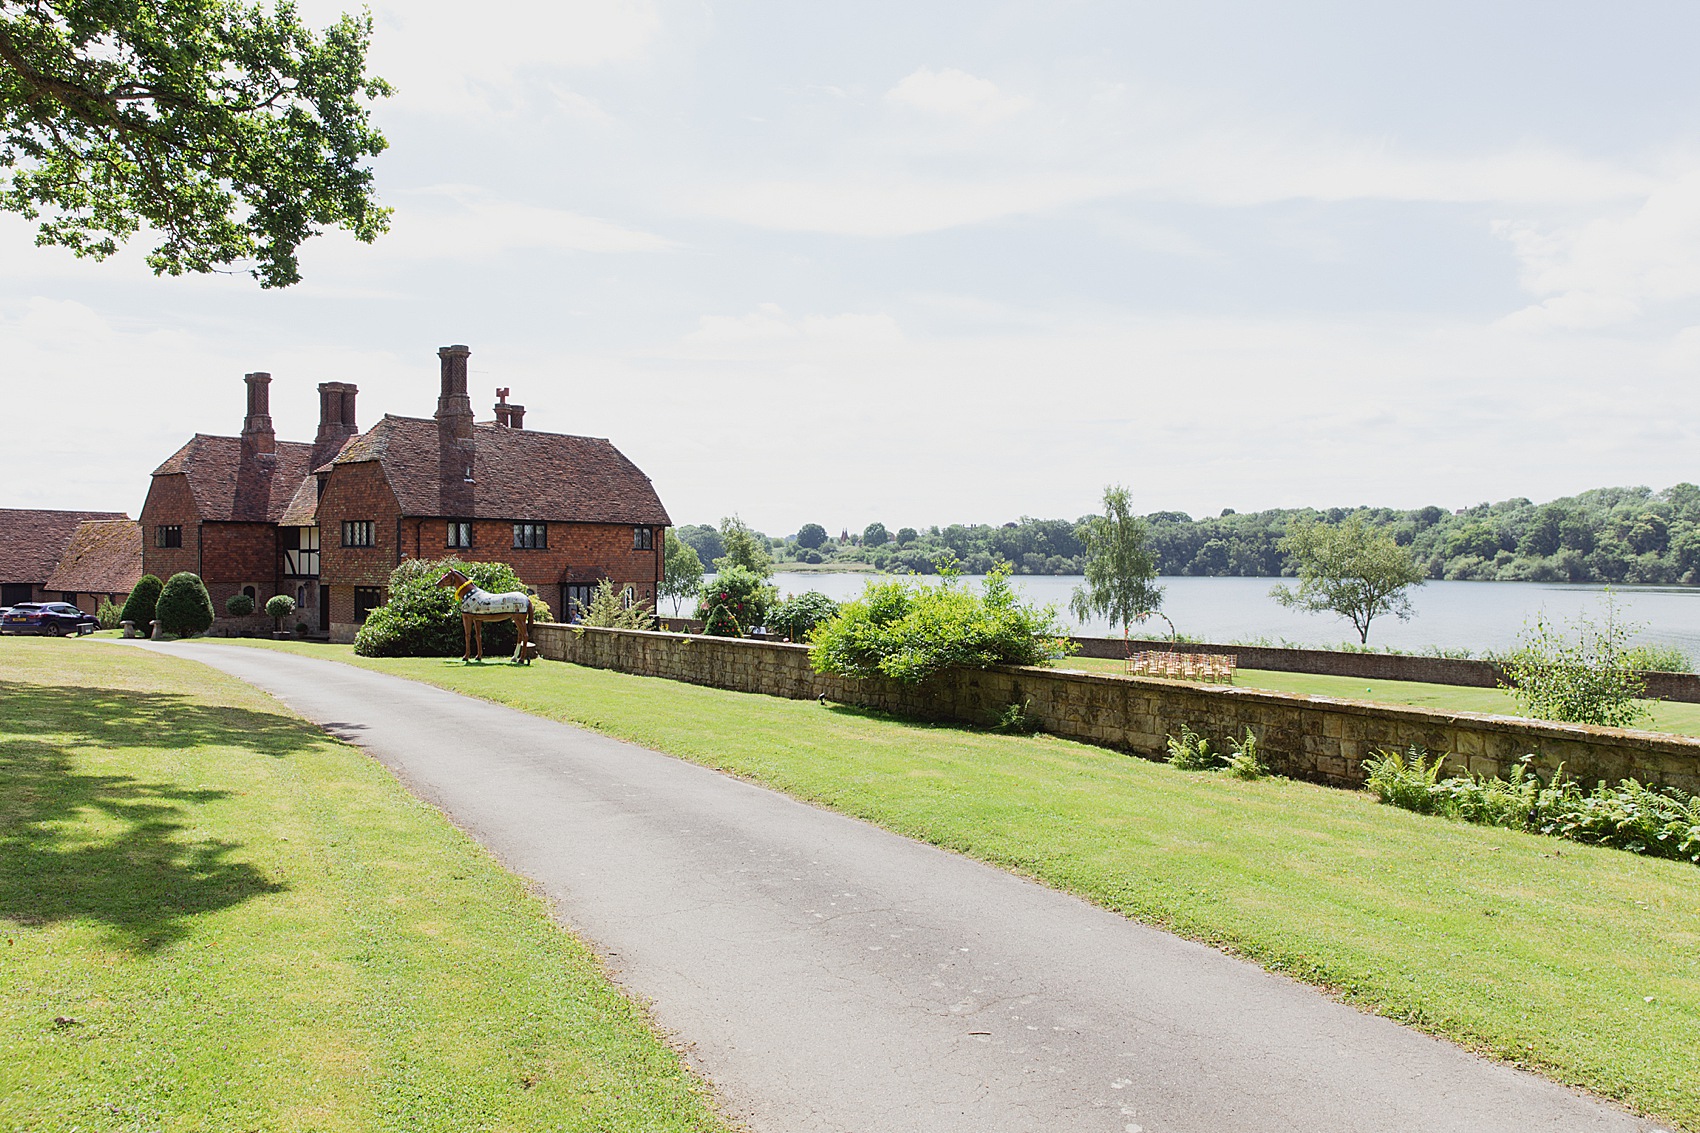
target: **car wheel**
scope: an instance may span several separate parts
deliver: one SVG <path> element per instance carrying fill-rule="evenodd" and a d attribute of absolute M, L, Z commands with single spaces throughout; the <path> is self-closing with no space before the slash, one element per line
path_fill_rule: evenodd
<path fill-rule="evenodd" d="M 58 637 L 63 634 L 63 627 L 58 622 L 50 623 L 46 628 L 47 635 Z"/>

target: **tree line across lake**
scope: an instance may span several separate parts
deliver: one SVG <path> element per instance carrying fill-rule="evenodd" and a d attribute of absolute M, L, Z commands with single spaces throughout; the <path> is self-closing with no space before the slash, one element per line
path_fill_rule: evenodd
<path fill-rule="evenodd" d="M 1200 576 L 1292 576 L 1295 567 L 1279 544 L 1295 524 L 1308 520 L 1335 524 L 1355 516 L 1409 548 L 1427 578 L 1440 579 L 1700 585 L 1700 487 L 1685 482 L 1657 492 L 1645 487 L 1601 488 L 1540 504 L 1520 498 L 1453 511 L 1436 506 L 1407 510 L 1383 508 L 1280 509 L 1197 518 L 1165 510 L 1145 515 L 1146 545 L 1160 574 Z M 1085 566 L 1081 531 L 1089 515 L 1076 520 L 1023 518 L 1000 526 L 959 524 L 890 530 L 876 522 L 860 532 L 831 534 L 820 524 L 806 524 L 794 535 L 767 539 L 779 569 L 795 564 L 931 574 L 942 556 L 953 556 L 963 573 L 982 574 L 1005 562 L 1018 574 L 1080 574 Z M 678 539 L 693 547 L 704 564 L 724 555 L 719 529 L 705 524 L 677 528 Z"/>

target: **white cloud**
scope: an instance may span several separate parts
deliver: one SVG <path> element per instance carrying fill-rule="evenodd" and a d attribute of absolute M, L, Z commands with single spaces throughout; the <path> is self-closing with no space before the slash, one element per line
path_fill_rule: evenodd
<path fill-rule="evenodd" d="M 397 110 L 475 116 L 513 109 L 526 73 L 622 63 L 644 58 L 661 30 L 661 17 L 651 0 L 491 0 L 475 5 L 447 0 L 409 0 L 374 5 L 375 29 L 370 59 L 372 71 L 394 83 L 399 91 L 392 103 Z M 339 0 L 317 0 L 306 7 L 306 18 L 320 24 L 333 20 L 347 6 Z"/>
<path fill-rule="evenodd" d="M 1495 231 L 1510 244 L 1522 267 L 1522 283 L 1533 293 L 1548 298 L 1509 317 L 1511 325 L 1527 328 L 1577 329 L 1625 323 L 1642 314 L 1650 306 L 1700 296 L 1700 172 L 1691 172 L 1658 185 L 1632 212 L 1616 212 L 1569 226 L 1545 228 L 1531 222 L 1501 222 Z"/>
<path fill-rule="evenodd" d="M 923 66 L 897 83 L 884 95 L 887 102 L 936 115 L 985 122 L 1007 117 L 1026 109 L 1032 104 L 1028 98 L 1003 95 L 995 83 L 953 68 L 935 71 Z"/>
<path fill-rule="evenodd" d="M 1116 182 L 1095 176 L 1041 175 L 982 180 L 922 180 L 898 176 L 853 178 L 836 181 L 763 181 L 715 190 L 701 196 L 695 203 L 713 215 L 757 227 L 875 238 L 904 236 L 981 223 L 1026 213 L 1043 212 L 1112 195 L 1121 188 Z"/>
<path fill-rule="evenodd" d="M 881 344 L 899 341 L 904 337 L 896 321 L 887 314 L 846 313 L 834 315 L 790 316 L 776 303 L 763 303 L 750 313 L 740 316 L 703 315 L 699 320 L 697 329 L 683 337 L 686 343 L 715 350 L 725 347 L 744 347 L 805 339 L 831 343 L 835 349 L 858 344 Z"/>

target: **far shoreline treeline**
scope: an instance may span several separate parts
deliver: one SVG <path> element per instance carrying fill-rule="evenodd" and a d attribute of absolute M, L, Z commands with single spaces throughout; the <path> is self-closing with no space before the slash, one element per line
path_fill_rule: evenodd
<path fill-rule="evenodd" d="M 1382 508 L 1279 509 L 1196 518 L 1178 511 L 1145 514 L 1148 546 L 1160 575 L 1274 577 L 1295 573 L 1279 544 L 1296 521 L 1340 522 L 1356 516 L 1408 548 L 1429 579 L 1675 585 L 1700 585 L 1700 487 L 1685 482 L 1657 492 L 1645 487 L 1600 488 L 1537 505 L 1525 497 L 1455 510 L 1432 506 L 1409 510 Z M 953 557 L 963 573 L 984 574 L 1002 562 L 1021 575 L 1078 575 L 1083 570 L 1082 517 L 1077 520 L 1024 518 L 1000 525 L 964 524 L 890 530 L 880 523 L 831 535 L 821 524 L 805 524 L 796 534 L 767 538 L 779 569 L 797 566 L 934 574 L 941 558 Z M 687 524 L 676 531 L 706 565 L 723 554 L 717 527 Z"/>

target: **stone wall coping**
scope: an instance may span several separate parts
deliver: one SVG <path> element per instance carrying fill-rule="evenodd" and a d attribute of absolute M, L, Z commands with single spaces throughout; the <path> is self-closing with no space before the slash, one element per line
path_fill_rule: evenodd
<path fill-rule="evenodd" d="M 1174 680 L 1145 676 L 1092 673 L 1080 670 L 1031 666 L 996 666 L 993 670 L 1013 674 L 1029 673 L 1085 683 L 1113 682 L 1157 686 L 1169 691 L 1203 692 L 1276 706 L 1318 705 L 1350 715 L 1388 717 L 1441 727 L 1451 724 L 1494 727 L 1547 739 L 1586 743 L 1602 742 L 1687 755 L 1700 755 L 1700 738 L 1644 730 L 1607 727 L 1551 721 L 1519 716 L 1462 711 L 1446 712 L 1409 705 Z"/>
<path fill-rule="evenodd" d="M 1170 692 L 1182 691 L 1236 699 L 1276 707 L 1323 707 L 1349 715 L 1398 719 L 1416 725 L 1437 728 L 1464 725 L 1571 743 L 1601 743 L 1693 757 L 1700 756 L 1700 738 L 1634 729 L 1614 728 L 1549 721 L 1509 715 L 1468 712 L 1446 712 L 1414 706 L 1223 685 L 1214 685 L 1144 676 L 1092 673 L 1081 670 L 1035 666 L 997 666 L 989 670 L 1016 676 L 1029 675 L 1106 688 L 1147 686 Z M 539 623 L 535 628 L 660 640 L 711 641 L 715 646 L 761 651 L 809 652 L 809 645 L 738 638 L 725 638 L 660 631 L 577 626 L 558 623 Z"/>

